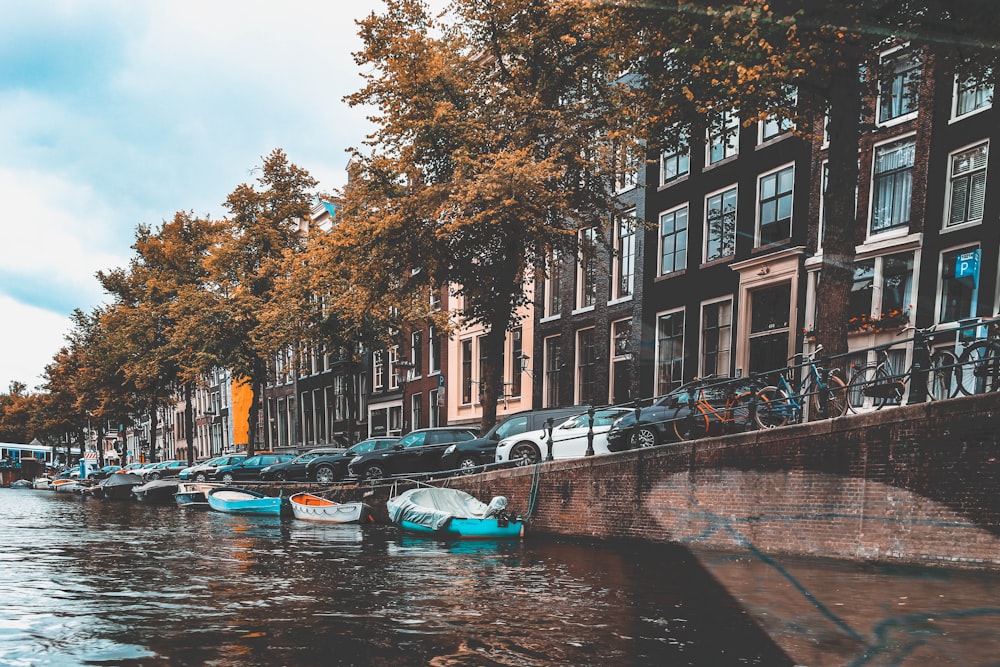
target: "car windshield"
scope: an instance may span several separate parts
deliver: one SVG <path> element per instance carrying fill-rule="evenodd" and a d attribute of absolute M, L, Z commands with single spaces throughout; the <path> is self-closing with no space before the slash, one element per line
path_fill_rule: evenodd
<path fill-rule="evenodd" d="M 528 420 L 526 416 L 511 418 L 499 425 L 494 434 L 493 439 L 499 440 L 526 432 Z"/>
<path fill-rule="evenodd" d="M 400 439 L 397 444 L 405 448 L 421 446 L 425 441 L 425 433 L 411 433 Z"/>

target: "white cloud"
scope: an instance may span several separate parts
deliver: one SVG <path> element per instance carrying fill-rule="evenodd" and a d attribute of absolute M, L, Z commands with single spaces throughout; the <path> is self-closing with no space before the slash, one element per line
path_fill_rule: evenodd
<path fill-rule="evenodd" d="M 71 325 L 69 319 L 38 308 L 20 303 L 0 293 L 0 310 L 3 314 L 4 324 L 0 329 L 0 392 L 6 392 L 12 381 L 23 382 L 31 391 L 41 384 L 44 368 L 65 343 L 64 335 L 70 331 Z"/>

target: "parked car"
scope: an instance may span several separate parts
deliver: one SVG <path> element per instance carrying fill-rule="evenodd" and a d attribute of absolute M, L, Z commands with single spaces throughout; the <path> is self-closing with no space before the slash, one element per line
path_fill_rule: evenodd
<path fill-rule="evenodd" d="M 306 473 L 309 480 L 325 484 L 330 484 L 342 480 L 347 474 L 348 465 L 354 457 L 368 452 L 390 448 L 399 438 L 393 437 L 376 437 L 363 440 L 346 450 L 342 454 L 324 455 L 314 458 L 306 464 Z"/>
<path fill-rule="evenodd" d="M 376 450 L 355 456 L 349 463 L 348 470 L 351 476 L 369 480 L 374 480 L 397 474 L 435 472 L 441 470 L 441 454 L 450 444 L 475 439 L 478 434 L 472 429 L 465 427 L 437 427 L 414 430 L 398 440 L 388 449 Z"/>
<path fill-rule="evenodd" d="M 441 469 L 446 470 L 459 470 L 463 473 L 468 474 L 495 462 L 497 442 L 526 432 L 540 429 L 545 427 L 547 419 L 552 418 L 556 424 L 569 417 L 587 410 L 589 406 L 567 406 L 514 413 L 499 422 L 482 437 L 454 444 L 446 448 L 442 454 Z"/>
<path fill-rule="evenodd" d="M 287 462 L 270 465 L 262 469 L 260 473 L 261 479 L 267 481 L 271 480 L 284 481 L 308 481 L 309 479 L 306 467 L 309 462 L 321 456 L 330 456 L 342 454 L 346 451 L 344 447 L 325 447 L 312 449 Z"/>
<path fill-rule="evenodd" d="M 220 467 L 237 463 L 247 458 L 242 454 L 232 454 L 214 457 L 184 469 L 178 475 L 179 479 L 183 481 L 190 480 L 202 482 L 209 480 L 216 470 Z"/>
<path fill-rule="evenodd" d="M 279 463 L 290 461 L 295 458 L 292 454 L 283 454 L 269 453 L 255 455 L 233 464 L 220 467 L 211 475 L 211 479 L 229 484 L 238 480 L 260 480 L 260 473 L 263 468 Z"/>
<path fill-rule="evenodd" d="M 547 427 L 517 435 L 500 441 L 496 448 L 495 461 L 499 464 L 530 465 L 547 458 L 549 433 Z M 591 428 L 589 411 L 573 416 L 552 428 L 552 454 L 554 459 L 563 459 L 583 457 L 587 451 Z M 632 408 L 609 407 L 596 409 L 593 416 L 593 449 L 595 454 L 610 454 L 607 444 L 607 434 L 614 422 L 628 413 L 633 412 Z"/>
<path fill-rule="evenodd" d="M 156 464 L 149 468 L 138 469 L 130 472 L 141 475 L 145 481 L 150 481 L 165 478 L 178 476 L 181 470 L 187 467 L 187 462 L 182 460 L 167 460 Z"/>
<path fill-rule="evenodd" d="M 87 475 L 89 479 L 101 480 L 108 478 L 112 474 L 122 469 L 122 467 L 117 465 L 107 465 Z"/>
<path fill-rule="evenodd" d="M 608 434 L 608 449 L 613 452 L 674 442 L 691 437 L 685 435 L 685 425 L 693 414 L 698 419 L 706 419 L 706 414 L 692 407 L 692 397 L 696 397 L 720 412 L 707 415 L 709 422 L 709 431 L 716 433 L 734 429 L 741 430 L 747 427 L 746 423 L 720 423 L 727 401 L 732 395 L 753 391 L 749 379 L 737 379 L 731 380 L 712 376 L 695 380 L 678 387 L 655 400 L 651 405 L 640 408 L 637 426 L 635 413 L 625 415 L 613 425 Z"/>

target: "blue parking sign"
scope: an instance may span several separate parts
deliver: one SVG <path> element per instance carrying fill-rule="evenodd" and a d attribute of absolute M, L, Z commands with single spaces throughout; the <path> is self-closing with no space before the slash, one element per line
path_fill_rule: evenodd
<path fill-rule="evenodd" d="M 955 262 L 955 278 L 960 278 L 970 276 L 976 276 L 978 273 L 978 267 L 980 254 L 980 250 L 978 249 L 957 256 Z"/>

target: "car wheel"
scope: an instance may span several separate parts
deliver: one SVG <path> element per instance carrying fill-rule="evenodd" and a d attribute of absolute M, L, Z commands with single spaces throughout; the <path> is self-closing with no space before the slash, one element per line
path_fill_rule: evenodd
<path fill-rule="evenodd" d="M 288 477 L 286 472 L 280 471 L 275 474 L 275 478 L 277 481 L 281 481 L 283 482 L 288 480 Z"/>
<path fill-rule="evenodd" d="M 152 481 L 160 479 L 161 475 L 157 472 L 151 472 L 149 476 L 149 480 Z"/>
<path fill-rule="evenodd" d="M 381 465 L 377 464 L 372 464 L 365 471 L 364 478 L 369 481 L 381 480 L 387 476 L 385 471 Z"/>
<path fill-rule="evenodd" d="M 234 479 L 233 475 L 230 473 L 225 473 L 222 477 L 222 481 L 226 484 L 228 485 L 233 483 Z"/>
<path fill-rule="evenodd" d="M 646 448 L 655 446 L 660 443 L 657 434 L 650 427 L 642 427 L 630 437 L 630 443 L 632 448 Z"/>
<path fill-rule="evenodd" d="M 510 461 L 517 466 L 525 466 L 532 465 L 540 461 L 541 456 L 539 451 L 533 444 L 524 442 L 517 444 L 511 449 L 510 456 Z"/>
<path fill-rule="evenodd" d="M 336 481 L 336 477 L 333 466 L 327 465 L 322 465 L 317 468 L 315 475 L 316 481 L 323 484 L 330 484 Z"/>
<path fill-rule="evenodd" d="M 207 481 L 207 477 L 205 473 L 197 473 L 194 477 L 194 481 L 199 482 L 205 482 Z"/>
<path fill-rule="evenodd" d="M 479 462 L 474 457 L 466 456 L 459 459 L 458 464 L 458 468 L 462 474 L 474 474 L 480 467 Z"/>

